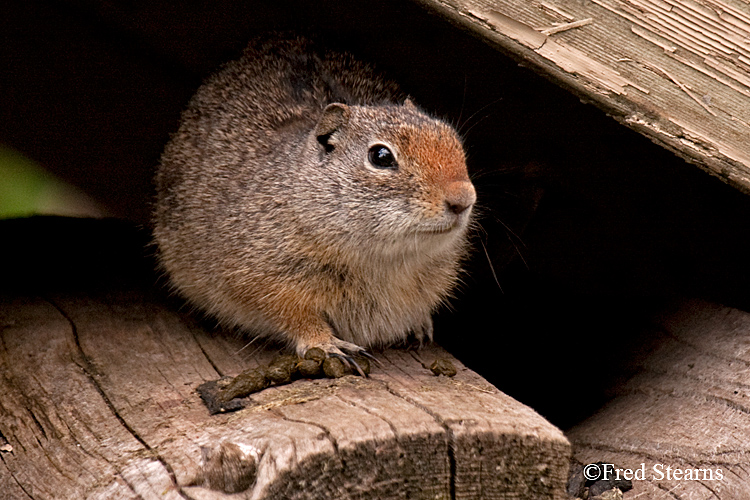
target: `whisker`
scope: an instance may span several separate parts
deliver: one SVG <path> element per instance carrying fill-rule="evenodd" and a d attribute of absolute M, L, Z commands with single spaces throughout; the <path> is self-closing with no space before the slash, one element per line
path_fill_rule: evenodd
<path fill-rule="evenodd" d="M 495 219 L 498 223 L 502 225 L 505 230 L 511 235 L 517 239 L 519 243 L 525 247 L 526 246 L 521 237 L 517 234 L 506 224 L 503 221 L 493 214 L 493 219 Z"/>
<path fill-rule="evenodd" d="M 485 110 L 489 107 L 496 104 L 502 100 L 503 100 L 503 96 L 485 105 L 480 108 L 467 118 L 466 122 L 462 125 L 459 125 L 458 129 L 459 131 L 459 135 L 464 136 L 468 134 L 468 131 L 464 133 L 463 129 L 470 121 L 473 118 L 478 114 Z M 473 129 L 473 124 L 472 127 Z"/>
<path fill-rule="evenodd" d="M 234 351 L 234 355 L 238 355 L 239 354 L 254 343 L 254 342 L 258 340 L 259 337 L 255 336 L 257 337 L 253 337 L 253 339 L 248 342 L 242 347 L 235 352 Z"/>
<path fill-rule="evenodd" d="M 480 243 L 483 249 L 487 259 L 492 275 L 498 287 L 502 293 L 504 293 L 503 289 L 499 282 L 498 278 L 493 266 L 488 252 L 484 243 L 480 237 Z"/>
<path fill-rule="evenodd" d="M 464 109 L 465 105 L 466 98 L 467 86 L 468 75 L 464 72 L 464 86 L 461 106 L 460 109 L 459 115 L 456 121 L 456 125 L 460 124 Z"/>
<path fill-rule="evenodd" d="M 257 346 L 255 350 L 251 353 L 249 354 L 247 359 L 252 359 L 256 357 L 256 354 L 262 350 L 264 350 L 271 344 L 272 340 L 273 339 L 267 338 L 265 338 L 263 343 Z M 257 337 L 255 338 L 259 338 L 261 337 Z"/>
<path fill-rule="evenodd" d="M 526 269 L 530 269 L 529 265 L 522 252 L 519 246 L 526 247 L 526 245 L 522 238 L 504 222 L 490 211 L 492 218 L 504 228 L 509 241 L 510 241 L 516 253 L 523 263 Z M 478 223 L 477 224 L 487 236 L 488 232 Z"/>
<path fill-rule="evenodd" d="M 491 113 L 484 116 L 473 124 L 466 130 L 461 132 L 461 135 L 465 137 L 468 136 L 471 131 L 474 128 L 487 118 L 493 115 Z"/>

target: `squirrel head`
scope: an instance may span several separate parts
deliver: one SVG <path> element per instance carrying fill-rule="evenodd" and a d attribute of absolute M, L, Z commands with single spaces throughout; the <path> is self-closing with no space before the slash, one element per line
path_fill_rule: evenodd
<path fill-rule="evenodd" d="M 346 221 L 332 214 L 331 221 L 343 225 L 331 233 L 349 237 L 355 245 L 367 236 L 368 245 L 377 240 L 382 251 L 423 252 L 462 244 L 476 198 L 475 190 L 468 176 L 463 147 L 459 136 L 451 126 L 422 112 L 408 99 L 403 104 L 363 105 L 329 104 L 320 116 L 308 142 L 317 156 L 315 177 L 337 194 L 336 214 L 345 215 Z"/>

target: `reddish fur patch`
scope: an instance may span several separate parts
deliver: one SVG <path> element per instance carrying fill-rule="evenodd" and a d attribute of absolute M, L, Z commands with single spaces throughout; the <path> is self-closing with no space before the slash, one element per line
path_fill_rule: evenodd
<path fill-rule="evenodd" d="M 402 151 L 400 156 L 409 158 L 410 162 L 416 164 L 411 168 L 416 168 L 421 171 L 426 182 L 431 185 L 438 186 L 446 185 L 452 182 L 469 180 L 463 148 L 455 133 L 447 126 L 439 123 L 435 123 L 423 128 L 417 128 L 411 125 L 404 125 L 400 131 Z"/>
<path fill-rule="evenodd" d="M 442 210 L 442 201 L 448 197 L 451 186 L 455 186 L 455 182 L 469 181 L 464 152 L 462 145 L 454 131 L 445 124 L 438 122 L 428 122 L 419 127 L 409 124 L 401 126 L 399 132 L 399 144 L 402 148 L 400 158 L 408 158 L 408 165 L 402 165 L 411 171 L 418 172 L 421 183 L 429 187 L 428 192 L 431 199 L 430 203 L 438 210 Z"/>

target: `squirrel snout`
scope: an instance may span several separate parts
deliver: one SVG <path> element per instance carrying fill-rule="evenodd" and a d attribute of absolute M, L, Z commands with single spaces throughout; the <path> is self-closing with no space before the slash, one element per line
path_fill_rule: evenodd
<path fill-rule="evenodd" d="M 476 200 L 476 193 L 473 184 L 468 181 L 457 181 L 450 184 L 447 189 L 445 199 L 446 209 L 450 212 L 459 215 L 471 207 L 472 207 Z"/>

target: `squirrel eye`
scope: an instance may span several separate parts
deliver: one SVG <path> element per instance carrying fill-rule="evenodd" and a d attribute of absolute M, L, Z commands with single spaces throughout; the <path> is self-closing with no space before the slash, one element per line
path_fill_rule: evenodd
<path fill-rule="evenodd" d="M 368 158 L 370 163 L 377 168 L 384 169 L 396 169 L 398 166 L 395 157 L 389 148 L 381 144 L 376 144 L 369 149 Z"/>

